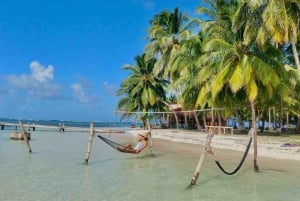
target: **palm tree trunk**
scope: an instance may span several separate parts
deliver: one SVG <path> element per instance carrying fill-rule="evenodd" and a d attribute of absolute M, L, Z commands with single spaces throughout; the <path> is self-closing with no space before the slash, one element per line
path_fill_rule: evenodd
<path fill-rule="evenodd" d="M 299 58 L 295 42 L 292 41 L 291 43 L 292 45 L 292 49 L 295 62 L 296 66 L 298 70 L 299 79 L 300 81 L 300 65 Z"/>
<path fill-rule="evenodd" d="M 297 120 L 296 127 L 296 131 L 300 131 L 300 114 L 298 114 L 297 117 L 298 117 Z"/>
<path fill-rule="evenodd" d="M 280 101 L 280 129 L 282 129 L 283 125 L 283 111 L 282 98 Z"/>
<path fill-rule="evenodd" d="M 218 129 L 218 133 L 221 134 L 221 128 L 220 128 L 222 125 L 221 116 L 219 112 L 220 111 L 216 111 L 218 120 L 218 124 L 219 128 Z M 224 131 L 224 133 L 225 133 L 225 132 Z"/>
<path fill-rule="evenodd" d="M 202 115 L 204 127 L 205 129 L 207 127 L 206 116 L 204 112 Z"/>
<path fill-rule="evenodd" d="M 271 123 L 271 108 L 268 108 L 268 131 L 271 131 L 272 130 Z"/>
<path fill-rule="evenodd" d="M 259 170 L 259 168 L 257 164 L 257 138 L 256 125 L 256 121 L 255 108 L 254 103 L 251 103 L 251 107 L 252 119 L 253 137 L 254 151 L 254 169 L 257 173 Z"/>

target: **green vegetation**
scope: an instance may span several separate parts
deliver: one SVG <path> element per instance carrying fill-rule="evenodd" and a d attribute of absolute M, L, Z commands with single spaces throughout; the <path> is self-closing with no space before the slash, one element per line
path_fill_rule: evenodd
<path fill-rule="evenodd" d="M 127 65 L 123 67 L 123 69 L 131 71 L 129 76 L 122 82 L 121 88 L 117 91 L 117 95 L 124 97 L 119 101 L 118 107 L 126 111 L 126 113 L 123 113 L 123 117 L 137 115 L 130 112 L 141 112 L 141 118 L 145 123 L 149 116 L 148 111 L 164 111 L 164 105 L 163 103 L 166 99 L 166 93 L 165 89 L 168 83 L 168 81 L 162 78 L 154 76 L 152 72 L 156 61 L 155 57 L 149 60 L 145 60 L 145 55 L 135 57 L 136 64 L 133 66 Z"/>
<path fill-rule="evenodd" d="M 136 59 L 137 65 L 129 68 L 132 72 L 122 84 L 118 94 L 123 96 L 117 109 L 127 111 L 124 115 L 133 115 L 132 111 L 147 113 L 155 111 L 165 111 L 166 109 L 162 103 L 166 101 L 169 94 L 175 95 L 177 103 L 181 104 L 184 110 L 193 110 L 209 108 L 226 108 L 221 115 L 225 117 L 239 114 L 243 111 L 248 110 L 254 131 L 254 147 L 256 151 L 256 118 L 264 118 L 266 111 L 270 108 L 276 108 L 282 125 L 283 113 L 294 115 L 297 121 L 296 129 L 300 131 L 300 65 L 299 60 L 300 4 L 300 0 L 272 0 L 266 1 L 244 0 L 205 0 L 206 5 L 195 9 L 201 17 L 192 19 L 175 8 L 173 12 L 163 11 L 154 16 L 150 23 L 148 35 L 149 41 L 141 57 L 142 63 Z M 141 70 L 143 66 L 148 66 L 146 79 L 149 84 L 145 84 L 145 74 Z M 254 157 L 254 168 L 258 170 L 255 150 Z"/>

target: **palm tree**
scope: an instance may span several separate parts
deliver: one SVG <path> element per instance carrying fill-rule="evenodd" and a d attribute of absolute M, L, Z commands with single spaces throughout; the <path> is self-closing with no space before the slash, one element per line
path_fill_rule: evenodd
<path fill-rule="evenodd" d="M 157 61 L 155 65 L 154 71 L 156 75 L 161 75 L 166 78 L 171 78 L 175 75 L 172 72 L 172 66 L 170 65 L 170 61 L 176 54 L 181 44 L 184 40 L 188 39 L 191 34 L 191 30 L 189 28 L 195 23 L 188 16 L 181 13 L 178 8 L 175 8 L 173 12 L 163 11 L 154 16 L 150 23 L 151 25 L 148 32 L 148 36 L 150 41 L 146 47 L 145 51 L 148 59 L 157 58 Z"/>
<path fill-rule="evenodd" d="M 299 56 L 296 45 L 299 37 L 300 19 L 300 1 L 294 0 L 280 0 L 258 1 L 248 0 L 250 1 L 245 1 L 243 5 L 239 9 L 237 13 L 234 24 L 234 28 L 237 29 L 244 27 L 243 33 L 245 38 L 245 42 L 249 42 L 254 39 L 261 45 L 271 42 L 277 47 L 279 45 L 283 46 L 284 45 L 291 44 L 295 64 L 298 71 L 300 81 L 300 67 Z"/>
<path fill-rule="evenodd" d="M 292 54 L 293 61 L 286 60 L 288 64 L 295 66 L 298 72 L 298 80 L 300 80 L 300 73 L 299 52 L 296 50 L 300 48 L 299 43 L 300 14 L 300 1 L 290 0 L 272 0 L 268 1 L 246 1 L 240 8 L 235 19 L 234 26 L 235 29 L 245 27 L 243 33 L 246 43 L 255 40 L 263 47 L 266 43 L 270 43 L 277 47 L 283 47 L 286 54 L 286 58 L 290 58 Z M 291 108 L 291 101 L 287 101 L 288 106 L 283 102 L 283 106 Z M 297 116 L 300 117 L 300 113 L 298 112 Z M 282 106 L 278 108 L 282 110 Z M 290 86 L 294 89 L 296 87 Z M 290 94 L 289 97 L 294 95 Z M 300 130 L 300 123 L 299 128 Z"/>
<path fill-rule="evenodd" d="M 254 131 L 253 137 L 254 143 L 254 170 L 258 172 L 257 155 L 256 115 L 256 107 L 266 100 L 271 98 L 277 92 L 276 90 L 280 85 L 282 77 L 286 74 L 282 62 L 282 52 L 265 43 L 263 51 L 253 42 L 245 42 L 242 33 L 247 27 L 241 25 L 237 30 L 232 29 L 233 21 L 235 12 L 240 6 L 239 1 L 215 1 L 212 6 L 215 10 L 216 18 L 207 22 L 210 25 L 205 30 L 205 42 L 203 46 L 203 50 L 204 54 L 199 58 L 199 64 L 202 66 L 198 77 L 199 84 L 203 86 L 198 94 L 197 104 L 203 107 L 208 103 L 214 106 L 221 103 L 233 103 L 241 104 L 247 101 L 250 106 L 252 114 L 252 127 Z"/>
<path fill-rule="evenodd" d="M 147 120 L 150 116 L 147 112 L 156 111 L 164 111 L 164 106 L 162 102 L 166 99 L 166 95 L 165 89 L 168 85 L 168 81 L 154 76 L 153 71 L 154 65 L 156 61 L 155 59 L 147 60 L 145 58 L 145 54 L 142 55 L 135 57 L 135 65 L 126 65 L 122 68 L 125 70 L 129 70 L 131 71 L 129 75 L 121 84 L 121 88 L 117 91 L 117 95 L 122 97 L 119 101 L 117 109 L 125 111 L 122 115 L 122 117 L 128 117 L 132 116 L 138 112 L 141 112 L 141 117 L 143 120 L 145 125 Z"/>
<path fill-rule="evenodd" d="M 175 89 L 180 92 L 177 98 L 177 102 L 181 104 L 185 110 L 195 110 L 195 101 L 199 92 L 200 88 L 197 81 L 197 75 L 199 71 L 197 64 L 198 57 L 202 54 L 201 49 L 202 42 L 202 38 L 200 34 L 197 34 L 188 39 L 183 42 L 180 47 L 176 56 L 169 62 L 172 67 L 172 73 L 176 75 L 176 79 L 172 79 L 171 88 Z M 197 128 L 200 129 L 200 125 L 196 113 L 194 113 L 194 117 L 197 125 Z"/>
<path fill-rule="evenodd" d="M 293 0 L 270 0 L 268 3 L 266 8 L 263 13 L 263 20 L 265 28 L 267 32 L 271 37 L 274 42 L 283 45 L 289 43 L 291 44 L 293 52 L 295 63 L 298 70 L 299 76 L 300 81 L 300 66 L 299 57 L 296 46 L 297 41 L 299 37 L 300 15 L 299 16 L 300 10 L 300 2 Z"/>

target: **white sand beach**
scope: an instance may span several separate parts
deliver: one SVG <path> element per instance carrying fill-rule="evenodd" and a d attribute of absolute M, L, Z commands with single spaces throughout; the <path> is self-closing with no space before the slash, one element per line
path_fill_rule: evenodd
<path fill-rule="evenodd" d="M 287 137 L 261 136 L 257 136 L 258 148 L 258 157 L 267 157 L 271 159 L 292 160 L 300 161 L 300 146 L 288 147 L 281 146 L 286 143 L 290 143 L 289 138 Z M 152 129 L 152 135 L 154 139 L 161 139 L 168 140 L 174 142 L 179 142 L 183 143 L 205 145 L 205 142 L 207 134 L 196 131 L 183 130 L 171 129 Z M 214 135 L 211 145 L 212 149 L 216 149 L 231 150 L 235 151 L 244 152 L 248 143 L 250 138 L 247 134 L 243 135 L 232 135 L 228 134 L 226 135 L 220 134 L 222 135 Z M 139 129 L 132 129 L 127 132 L 130 133 L 135 134 L 145 132 L 145 130 Z M 250 155 L 253 155 L 253 142 L 249 152 Z"/>

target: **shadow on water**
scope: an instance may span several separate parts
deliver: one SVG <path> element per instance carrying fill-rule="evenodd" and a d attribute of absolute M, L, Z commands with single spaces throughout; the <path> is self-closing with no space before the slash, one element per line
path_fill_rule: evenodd
<path fill-rule="evenodd" d="M 218 180 L 222 178 L 223 176 L 219 174 L 220 175 L 218 175 L 204 179 L 202 178 L 197 178 L 201 180 L 199 181 L 195 184 L 194 185 L 190 184 L 184 188 L 186 189 L 184 190 L 190 190 L 194 188 L 196 188 L 196 186 L 202 185 L 206 185 L 210 183 L 211 182 L 215 182 L 213 181 Z M 256 171 L 252 170 L 252 167 L 247 167 L 240 171 L 237 176 L 245 174 L 250 171 L 252 171 L 256 173 L 254 174 L 262 174 L 268 172 L 277 172 L 288 173 L 288 171 L 280 169 L 274 169 L 270 168 L 264 169 L 260 169 L 259 172 L 255 172 Z M 232 175 L 227 175 L 229 179 Z"/>
<path fill-rule="evenodd" d="M 159 153 L 157 154 L 153 154 L 155 155 L 150 154 L 140 155 L 142 156 L 133 155 L 127 158 L 127 159 L 134 160 L 138 160 L 148 158 L 156 158 L 165 154 Z"/>
<path fill-rule="evenodd" d="M 186 190 L 190 190 L 194 188 L 196 188 L 196 186 L 197 186 L 210 183 L 210 182 L 214 182 L 214 180 L 217 180 L 221 178 L 223 176 L 219 175 L 215 175 L 217 176 L 210 177 L 206 179 L 201 179 L 201 181 L 193 185 L 194 184 L 190 184 L 186 187 L 185 188 Z"/>
<path fill-rule="evenodd" d="M 84 162 L 80 163 L 81 165 L 90 166 L 88 165 L 93 165 L 101 163 L 104 163 L 116 160 L 133 160 L 131 161 L 137 160 L 141 160 L 148 159 L 157 158 L 165 154 L 158 153 L 153 155 L 151 154 L 143 154 L 141 155 L 137 154 L 123 153 L 119 153 L 121 154 L 120 157 L 113 157 L 101 160 L 93 161 L 89 161 L 88 163 Z"/>
<path fill-rule="evenodd" d="M 260 173 L 264 173 L 266 171 L 272 171 L 279 172 L 283 172 L 287 173 L 288 171 L 280 169 L 266 168 L 261 169 L 261 167 L 258 172 L 255 172 L 252 167 L 246 167 L 248 168 L 243 168 L 245 169 L 239 171 L 242 173 L 245 173 L 249 171 L 252 171 L 258 174 Z"/>
<path fill-rule="evenodd" d="M 49 150 L 47 151 L 33 151 L 30 153 L 34 155 L 38 154 L 47 153 L 51 153 L 51 151 Z"/>
<path fill-rule="evenodd" d="M 113 157 L 115 158 L 111 158 L 95 161 L 89 161 L 88 163 L 84 162 L 80 163 L 81 165 L 88 166 L 97 164 L 102 163 L 109 162 L 110 161 L 119 160 L 119 158 Z"/>
<path fill-rule="evenodd" d="M 250 167 L 245 167 L 247 168 L 243 168 L 243 170 L 241 170 L 236 174 L 232 175 L 220 174 L 217 172 L 215 173 L 219 175 L 216 175 L 211 177 L 205 178 L 207 179 L 199 178 L 197 179 L 201 181 L 199 181 L 195 184 L 194 185 L 190 184 L 184 189 L 189 190 L 196 187 L 197 186 L 201 185 L 208 184 L 211 182 L 215 182 L 215 180 L 220 180 L 224 175 L 229 178 L 235 177 L 241 175 L 241 174 L 245 174 L 250 171 L 251 171 L 252 168 Z M 200 174 L 199 177 L 201 176 Z"/>
<path fill-rule="evenodd" d="M 279 169 L 274 169 L 268 168 L 270 169 L 260 169 L 259 174 L 260 172 L 263 173 L 265 171 L 280 172 L 288 173 L 288 171 Z"/>

